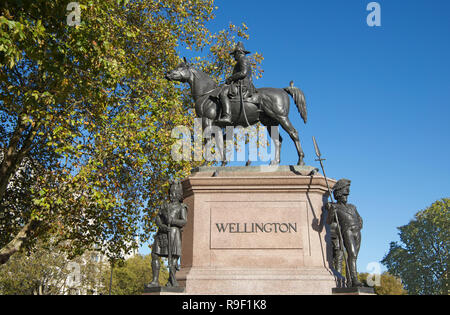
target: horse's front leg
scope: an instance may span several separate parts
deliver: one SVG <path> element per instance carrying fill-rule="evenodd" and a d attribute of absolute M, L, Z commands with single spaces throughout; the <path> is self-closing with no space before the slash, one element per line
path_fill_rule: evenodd
<path fill-rule="evenodd" d="M 212 139 L 210 133 L 209 137 L 204 138 L 205 130 L 209 127 L 210 129 L 212 125 L 212 121 L 209 119 L 205 117 L 202 117 L 202 136 L 201 134 L 202 140 L 202 145 L 205 144 L 202 147 L 202 154 L 204 158 L 204 149 L 210 147 L 210 143 Z M 207 166 L 208 162 L 207 159 L 204 159 L 202 166 Z"/>
<path fill-rule="evenodd" d="M 228 137 L 227 131 L 228 132 L 230 132 L 230 130 L 224 129 L 226 130 L 222 137 L 221 138 L 221 148 L 220 148 L 222 155 L 222 167 L 226 166 L 228 162 L 227 159 L 227 148 L 225 144 L 223 143 L 227 143 Z M 231 131 L 232 133 L 232 130 Z"/>
<path fill-rule="evenodd" d="M 220 157 L 220 159 L 222 162 L 221 166 L 226 166 L 227 163 L 226 158 L 226 153 L 225 144 L 224 144 L 226 140 L 226 133 L 221 132 L 221 134 L 217 135 L 216 136 L 216 147 L 219 153 Z"/>
<path fill-rule="evenodd" d="M 222 130 L 219 126 L 214 125 L 213 120 L 208 118 L 204 118 L 203 129 L 203 136 L 205 139 L 205 161 L 204 166 L 209 162 L 215 161 L 219 162 L 223 161 L 222 162 L 223 167 L 226 163 L 226 156 L 224 146 L 224 138 Z M 214 142 L 212 141 L 214 136 Z"/>
<path fill-rule="evenodd" d="M 247 167 L 251 166 L 252 161 L 251 158 L 251 154 L 249 154 L 246 164 L 246 168 Z M 246 143 L 250 143 L 250 137 L 248 133 L 246 136 Z"/>

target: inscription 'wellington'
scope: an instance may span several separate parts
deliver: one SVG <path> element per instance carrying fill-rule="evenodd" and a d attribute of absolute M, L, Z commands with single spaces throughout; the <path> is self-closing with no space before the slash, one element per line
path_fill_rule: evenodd
<path fill-rule="evenodd" d="M 259 223 L 261 224 L 255 223 L 216 223 L 216 226 L 219 233 L 297 233 L 297 223 Z"/>

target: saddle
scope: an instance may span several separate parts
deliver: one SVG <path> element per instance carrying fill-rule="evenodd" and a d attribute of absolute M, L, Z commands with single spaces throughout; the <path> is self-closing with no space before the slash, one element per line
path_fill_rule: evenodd
<path fill-rule="evenodd" d="M 259 112 L 264 112 L 261 108 L 261 104 L 259 94 L 256 92 L 250 95 L 248 95 L 248 90 L 246 94 L 245 91 L 243 97 L 243 102 L 255 104 L 256 105 L 258 109 L 256 110 Z M 219 104 L 221 104 L 220 97 L 220 95 L 224 87 L 225 86 L 220 86 L 215 89 L 210 93 L 209 98 L 215 102 Z M 239 103 L 239 107 L 240 105 L 240 100 L 239 91 L 237 91 L 229 94 L 231 104 L 232 103 Z"/>

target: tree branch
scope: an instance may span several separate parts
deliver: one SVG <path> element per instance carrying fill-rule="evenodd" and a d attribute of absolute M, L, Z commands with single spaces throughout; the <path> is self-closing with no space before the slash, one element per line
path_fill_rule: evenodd
<path fill-rule="evenodd" d="M 33 233 L 39 225 L 39 221 L 34 220 L 30 220 L 19 232 L 14 238 L 13 240 L 9 242 L 6 246 L 0 249 L 0 265 L 5 264 L 10 258 L 14 254 L 19 251 L 24 243 Z"/>
<path fill-rule="evenodd" d="M 11 138 L 10 143 L 0 167 L 0 200 L 3 198 L 12 175 L 13 175 L 17 168 L 22 162 L 24 158 L 32 148 L 32 144 L 35 137 L 39 128 L 39 124 L 35 124 L 29 131 L 24 140 L 20 150 L 18 150 L 18 146 L 21 139 L 26 128 L 25 124 L 23 124 L 21 118 L 19 118 L 17 126 Z"/>
<path fill-rule="evenodd" d="M 5 152 L 3 159 L 0 166 L 0 200 L 2 199 L 9 181 L 11 173 L 10 171 L 14 165 L 14 161 L 18 144 L 19 144 L 22 134 L 25 130 L 27 126 L 23 123 L 20 113 L 19 115 L 17 125 L 13 133 L 9 142 L 8 148 Z"/>

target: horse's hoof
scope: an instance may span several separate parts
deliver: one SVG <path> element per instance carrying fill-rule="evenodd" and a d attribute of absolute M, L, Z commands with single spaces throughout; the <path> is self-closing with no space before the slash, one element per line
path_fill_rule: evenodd
<path fill-rule="evenodd" d="M 302 160 L 303 161 L 299 161 L 297 165 L 300 166 L 305 166 L 306 165 L 304 161 Z"/>
<path fill-rule="evenodd" d="M 274 161 L 273 161 L 268 165 L 271 166 L 279 166 L 280 162 Z"/>

